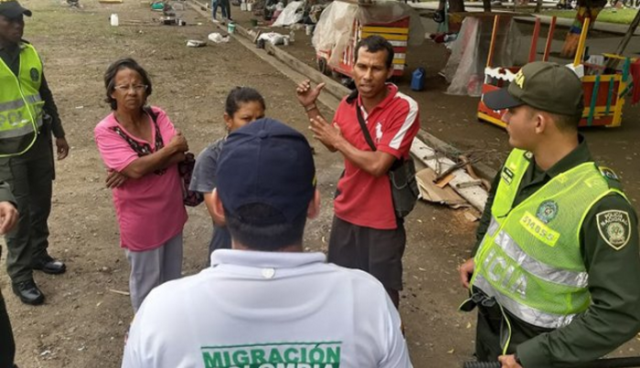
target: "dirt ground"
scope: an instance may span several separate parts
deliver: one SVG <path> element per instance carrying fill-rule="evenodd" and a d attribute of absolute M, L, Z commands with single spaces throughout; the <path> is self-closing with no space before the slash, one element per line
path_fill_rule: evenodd
<path fill-rule="evenodd" d="M 72 150 L 69 159 L 58 163 L 51 220 L 51 254 L 66 261 L 69 270 L 62 276 L 51 276 L 38 273 L 34 277 L 48 298 L 45 305 L 37 307 L 23 305 L 11 294 L 9 280 L 3 271 L 0 279 L 12 321 L 18 349 L 16 362 L 21 368 L 86 367 L 119 367 L 121 360 L 124 334 L 132 317 L 129 298 L 113 291 L 127 291 L 129 269 L 124 253 L 118 246 L 118 232 L 110 193 L 104 186 L 105 172 L 93 141 L 93 127 L 110 111 L 104 100 L 103 74 L 109 63 L 121 57 L 130 56 L 138 60 L 150 73 L 154 86 L 150 102 L 163 108 L 187 137 L 192 151 L 196 153 L 224 134 L 221 116 L 227 91 L 236 86 L 253 86 L 265 95 L 269 116 L 280 119 L 306 133 L 306 117 L 294 97 L 295 84 L 235 41 L 195 49 L 184 46 L 189 39 L 204 39 L 214 29 L 208 20 L 191 11 L 183 13 L 189 27 L 156 26 L 151 20 L 160 17 L 135 0 L 121 4 L 103 5 L 94 0 L 82 2 L 84 10 L 72 10 L 54 0 L 32 0 L 23 3 L 35 12 L 27 21 L 25 38 L 35 45 L 45 62 L 45 72 L 56 99 Z M 467 257 L 474 239 L 475 224 L 465 219 L 462 212 L 422 203 L 407 219 L 408 244 L 405 259 L 405 289 L 402 295 L 402 313 L 414 367 L 453 367 L 470 358 L 473 350 L 474 315 L 455 311 L 465 295 L 457 280 L 456 265 Z M 427 67 L 427 92 L 411 93 L 420 102 L 424 127 L 433 134 L 463 149 L 483 150 L 489 165 L 497 165 L 507 151 L 504 131 L 474 120 L 476 99 L 448 96 L 441 93 L 444 86 L 437 74 L 447 58 L 441 46 L 426 44 L 410 58 L 410 70 L 419 65 Z M 628 109 L 622 129 L 586 131 L 596 157 L 619 171 L 623 176 L 630 197 L 635 201 L 640 195 L 636 140 L 639 133 L 637 109 Z M 305 243 L 310 250 L 326 250 L 332 213 L 330 199 L 342 167 L 341 158 L 318 148 L 316 162 L 324 206 L 321 217 L 308 224 Z M 190 219 L 185 229 L 184 274 L 196 274 L 207 262 L 206 251 L 211 231 L 209 218 L 203 206 L 189 210 Z M 313 53 L 303 31 L 297 31 L 297 42 L 287 50 L 312 63 Z M 618 354 L 632 355 L 640 346 L 636 342 L 619 349 Z M 120 27 L 110 27 L 108 18 L 111 13 L 119 14 Z M 248 14 L 234 7 L 234 17 L 248 21 Z"/>

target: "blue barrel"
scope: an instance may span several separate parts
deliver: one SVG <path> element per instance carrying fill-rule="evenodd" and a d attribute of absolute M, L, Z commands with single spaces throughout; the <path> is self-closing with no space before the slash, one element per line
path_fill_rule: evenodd
<path fill-rule="evenodd" d="M 425 69 L 421 67 L 416 69 L 415 69 L 412 75 L 411 85 L 411 89 L 415 91 L 421 91 L 424 89 L 424 85 Z"/>

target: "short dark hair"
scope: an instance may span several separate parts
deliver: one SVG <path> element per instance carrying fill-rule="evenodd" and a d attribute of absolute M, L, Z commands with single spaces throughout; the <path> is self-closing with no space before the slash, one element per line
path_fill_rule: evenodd
<path fill-rule="evenodd" d="M 254 203 L 241 206 L 233 214 L 225 208 L 226 225 L 233 239 L 237 240 L 241 244 L 253 250 L 262 251 L 276 251 L 288 246 L 302 244 L 302 240 L 307 217 L 306 211 L 304 211 L 292 221 L 287 221 L 286 217 L 281 212 L 269 205 L 261 203 Z"/>
<path fill-rule="evenodd" d="M 145 92 L 147 97 L 152 94 L 152 83 L 145 69 L 140 66 L 133 58 L 124 58 L 116 61 L 108 67 L 104 75 L 104 80 L 106 91 L 106 97 L 105 102 L 109 103 L 112 110 L 117 110 L 117 101 L 111 97 L 115 89 L 115 77 L 120 70 L 127 69 L 133 70 L 139 73 L 142 79 L 144 84 L 148 86 Z"/>
<path fill-rule="evenodd" d="M 581 115 L 564 115 L 552 113 L 546 113 L 551 116 L 559 130 L 564 131 L 577 131 L 581 119 Z"/>
<path fill-rule="evenodd" d="M 528 105 L 522 105 L 527 107 L 528 112 L 531 117 L 537 113 L 545 114 L 547 117 L 551 118 L 559 130 L 565 132 L 577 132 L 579 124 L 582 117 L 581 113 L 584 105 L 581 103 L 578 109 L 580 112 L 573 115 L 559 114 L 550 112 L 532 107 Z"/>
<path fill-rule="evenodd" d="M 227 97 L 225 105 L 225 111 L 231 118 L 239 110 L 240 104 L 244 103 L 253 102 L 259 102 L 264 110 L 266 110 L 266 105 L 263 96 L 256 90 L 252 88 L 248 87 L 236 87 L 231 90 Z"/>
<path fill-rule="evenodd" d="M 378 35 L 372 35 L 360 40 L 356 46 L 355 53 L 355 61 L 357 61 L 358 54 L 361 47 L 366 47 L 367 51 L 371 53 L 375 53 L 381 51 L 386 51 L 387 55 L 386 61 L 386 65 L 387 69 L 393 68 L 392 67 L 394 56 L 394 51 L 393 47 L 389 41 Z"/>

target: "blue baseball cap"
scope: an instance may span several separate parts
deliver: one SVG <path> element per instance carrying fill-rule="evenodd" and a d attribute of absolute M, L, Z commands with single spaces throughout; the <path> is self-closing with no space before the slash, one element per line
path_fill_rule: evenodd
<path fill-rule="evenodd" d="M 315 166 L 310 145 L 302 134 L 290 127 L 274 119 L 264 118 L 253 122 L 231 133 L 225 142 L 221 153 L 216 174 L 218 194 L 228 215 L 233 215 L 242 206 L 252 204 L 262 204 L 267 205 L 280 212 L 290 222 L 306 211 L 314 195 L 316 184 Z"/>

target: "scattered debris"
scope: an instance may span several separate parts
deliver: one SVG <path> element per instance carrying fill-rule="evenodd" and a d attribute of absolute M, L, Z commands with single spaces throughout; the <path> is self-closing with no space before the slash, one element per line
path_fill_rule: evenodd
<path fill-rule="evenodd" d="M 459 189 L 472 187 L 475 186 L 479 186 L 483 184 L 481 179 L 476 179 L 466 182 L 458 183 L 454 186 Z"/>
<path fill-rule="evenodd" d="M 126 296 L 130 296 L 130 293 L 125 291 L 123 291 L 112 289 L 108 289 L 108 291 L 113 293 Z"/>
<path fill-rule="evenodd" d="M 259 35 L 258 40 L 264 40 L 267 42 L 269 42 L 274 45 L 280 45 L 285 43 L 285 38 L 286 38 L 290 37 L 275 32 L 272 32 L 268 33 L 263 33 Z"/>
<path fill-rule="evenodd" d="M 202 47 L 206 45 L 206 43 L 205 41 L 195 40 L 189 40 L 187 43 L 187 47 Z"/>
<path fill-rule="evenodd" d="M 428 201 L 447 205 L 453 208 L 458 208 L 467 205 L 467 201 L 461 197 L 449 186 L 445 186 L 441 187 L 434 183 L 436 175 L 433 169 L 429 168 L 426 168 L 416 173 L 416 178 L 422 199 Z"/>
<path fill-rule="evenodd" d="M 421 187 L 421 194 L 424 190 L 428 195 L 423 199 L 430 200 L 429 194 L 435 196 L 442 200 L 448 198 L 449 192 L 438 192 L 438 190 L 454 189 L 456 193 L 479 211 L 483 211 L 488 195 L 487 191 L 482 186 L 469 186 L 463 183 L 473 182 L 479 178 L 470 176 L 464 169 L 472 162 L 477 161 L 477 159 L 467 159 L 462 157 L 459 163 L 456 163 L 450 159 L 445 157 L 438 157 L 436 150 L 430 147 L 421 140 L 417 138 L 412 141 L 411 154 L 423 164 L 432 170 L 433 176 L 430 183 L 424 175 L 418 182 L 422 181 Z M 445 188 L 439 188 L 434 184 L 433 180 L 439 177 L 444 179 L 445 173 L 454 175 Z M 420 171 L 416 176 L 417 180 L 419 178 Z M 432 174 L 427 174 L 430 179 Z M 456 197 L 450 197 L 451 200 Z M 452 167 L 457 169 L 451 170 Z M 461 184 L 459 188 L 457 184 Z"/>
<path fill-rule="evenodd" d="M 471 222 L 475 222 L 479 220 L 479 215 L 478 217 L 476 213 L 469 211 L 465 211 L 464 213 L 464 217 Z"/>
<path fill-rule="evenodd" d="M 229 42 L 230 38 L 230 36 L 229 35 L 223 36 L 219 33 L 212 33 L 208 35 L 208 39 L 213 42 L 216 43 L 224 43 Z"/>

